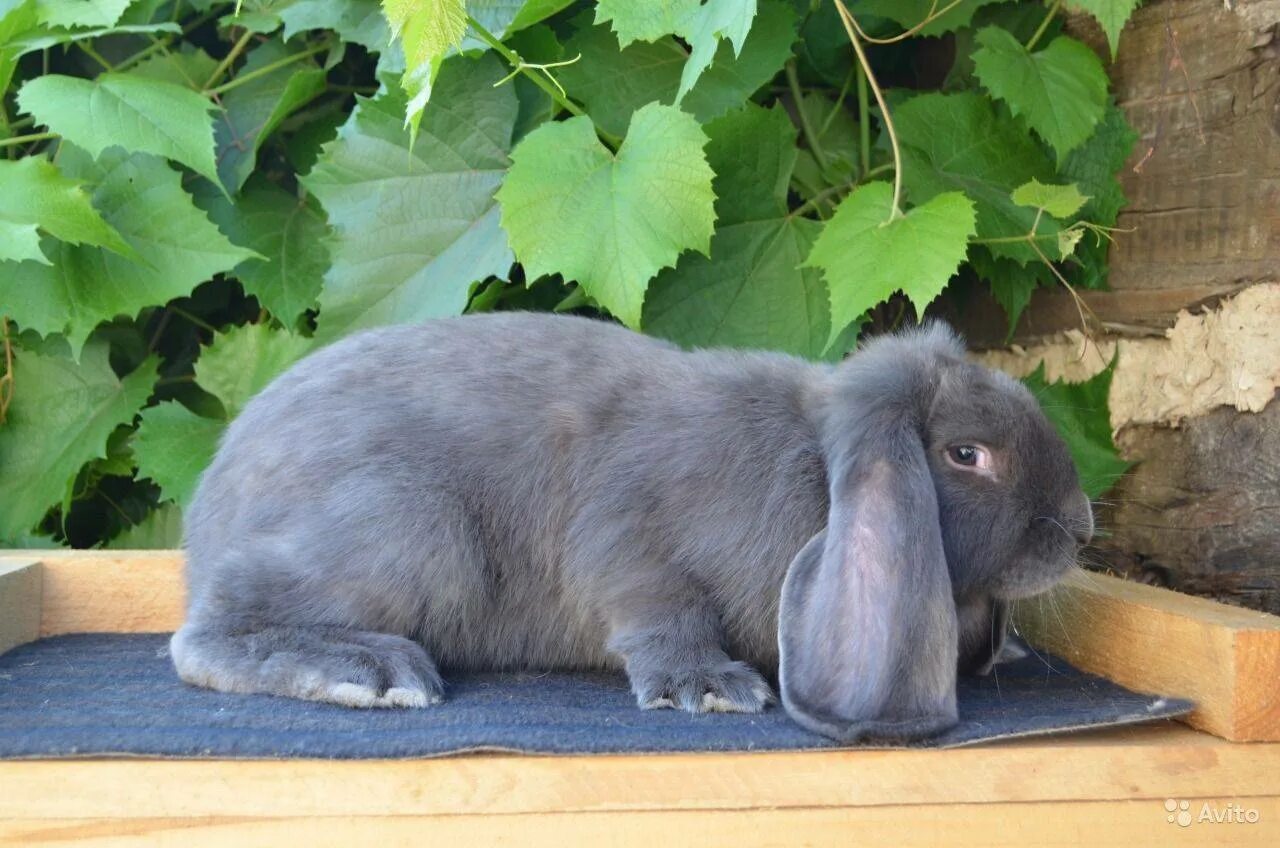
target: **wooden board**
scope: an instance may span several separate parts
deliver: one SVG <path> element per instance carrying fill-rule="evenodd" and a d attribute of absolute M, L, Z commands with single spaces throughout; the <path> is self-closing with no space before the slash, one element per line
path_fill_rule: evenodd
<path fill-rule="evenodd" d="M 847 845 L 859 844 L 1024 846 L 1038 844 L 1276 845 L 1280 830 L 1280 744 L 1235 745 L 1176 724 L 1162 723 L 947 750 L 572 756 L 545 757 L 490 755 L 403 761 L 82 761 L 0 762 L 0 844 L 176 845 L 493 845 Z M 1185 829 L 1167 821 L 1167 800 L 1187 800 L 1189 811 L 1256 810 L 1258 822 L 1194 823 Z"/>
<path fill-rule="evenodd" d="M 1025 848 L 1030 845 L 1045 845 L 1132 848 L 1137 845 L 1184 846 L 1262 846 L 1273 848 L 1280 836 L 1280 803 L 1275 799 L 1216 798 L 1195 800 L 1198 812 L 1204 803 L 1220 809 L 1242 804 L 1259 815 L 1258 823 L 1193 824 L 1184 829 L 1169 821 L 1160 801 L 962 805 L 904 805 L 788 810 L 761 809 L 727 812 L 714 810 L 515 815 L 380 816 L 335 816 L 305 819 L 236 817 L 204 819 L 12 820 L 0 822 L 0 845 L 24 845 L 153 846 L 188 848 L 194 845 L 277 848 L 284 845 L 341 846 L 377 845 L 381 848 L 474 845 L 518 845 L 533 848 L 564 848 L 568 846 L 614 846 L 618 848 L 652 848 L 656 846 L 833 846 L 872 845 Z"/>
<path fill-rule="evenodd" d="M 12 647 L 38 638 L 41 609 L 41 567 L 36 559 L 30 558 L 0 559 L 0 654 Z"/>
<path fill-rule="evenodd" d="M 1168 797 L 1280 797 L 1280 744 L 1237 745 L 1169 721 L 944 750 L 819 751 L 774 753 L 525 756 L 484 755 L 415 760 L 281 761 L 112 760 L 0 762 L 0 819 L 278 817 L 450 815 L 572 813 L 611 811 L 795 809 L 812 807 L 1059 802 L 1102 800 L 1162 801 Z"/>
<path fill-rule="evenodd" d="M 179 551 L 69 551 L 34 552 L 43 564 L 43 604 L 40 625 L 40 636 L 79 632 L 169 632 L 181 625 L 184 613 L 185 591 L 182 572 L 183 556 Z"/>
<path fill-rule="evenodd" d="M 1046 595 L 1018 604 L 1014 617 L 1020 633 L 1032 643 L 1063 657 L 1077 666 L 1140 691 L 1177 693 L 1196 700 L 1199 707 L 1186 719 L 1191 725 L 1236 741 L 1280 740 L 1280 617 L 1079 570 Z"/>

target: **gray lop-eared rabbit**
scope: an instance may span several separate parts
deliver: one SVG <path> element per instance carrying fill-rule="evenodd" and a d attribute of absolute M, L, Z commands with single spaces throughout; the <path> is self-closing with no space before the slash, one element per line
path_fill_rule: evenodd
<path fill-rule="evenodd" d="M 826 367 L 780 354 L 682 350 L 611 324 L 575 317 L 509 313 L 458 318 L 364 332 L 312 354 L 271 383 L 232 424 L 187 513 L 189 616 L 170 644 L 182 680 L 225 691 L 269 693 L 363 707 L 421 707 L 439 702 L 446 691 L 437 669 L 624 668 L 640 707 L 757 712 L 772 702 L 774 678 L 789 714 L 806 727 L 841 740 L 914 738 L 937 733 L 956 723 L 956 673 L 987 668 L 1000 657 L 1008 601 L 1046 590 L 1072 566 L 1094 523 L 1067 449 L 1027 390 L 1011 378 L 967 361 L 960 341 L 938 324 L 874 340 L 840 365 Z"/>

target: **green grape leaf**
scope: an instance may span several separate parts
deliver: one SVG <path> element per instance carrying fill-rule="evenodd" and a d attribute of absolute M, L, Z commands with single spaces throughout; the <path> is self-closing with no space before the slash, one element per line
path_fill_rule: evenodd
<path fill-rule="evenodd" d="M 189 44 L 183 44 L 180 49 L 157 53 L 141 61 L 130 70 L 130 75 L 168 82 L 180 83 L 188 88 L 198 92 L 203 90 L 205 82 L 210 78 L 217 66 L 218 62 L 202 50 Z"/>
<path fill-rule="evenodd" d="M 399 39 L 402 45 L 406 68 L 401 83 L 409 99 L 406 109 L 405 125 L 416 128 L 423 109 L 430 98 L 435 78 L 444 57 L 461 46 L 467 27 L 467 10 L 464 0 L 382 0 L 384 13 L 391 29 L 392 38 Z"/>
<path fill-rule="evenodd" d="M 214 156 L 213 127 L 209 112 L 213 106 L 207 99 L 181 85 L 126 73 L 106 73 L 92 81 L 54 74 L 37 77 L 26 83 L 19 92 L 18 101 L 21 108 L 64 138 L 96 156 L 109 146 L 118 145 L 128 151 L 150 153 L 175 160 L 216 182 L 217 172 Z"/>
<path fill-rule="evenodd" d="M 943 193 L 888 221 L 893 189 L 887 182 L 872 182 L 859 187 L 843 199 L 819 236 L 805 266 L 822 268 L 830 294 L 832 319 L 830 343 L 855 319 L 900 289 L 916 307 L 918 314 L 941 292 L 966 256 L 969 238 L 975 234 L 975 210 L 973 202 L 960 192 Z"/>
<path fill-rule="evenodd" d="M 741 53 L 757 11 L 757 0 L 708 0 L 688 16 L 676 32 L 691 46 L 689 57 L 683 69 L 675 101 L 678 105 L 713 61 L 721 39 L 728 39 L 732 44 L 736 55 Z"/>
<path fill-rule="evenodd" d="M 265 179 L 253 177 L 233 205 L 221 196 L 204 198 L 209 215 L 232 242 L 255 252 L 259 257 L 245 259 L 232 271 L 241 281 L 247 293 L 257 297 L 261 304 L 288 328 L 303 311 L 316 305 L 330 261 L 327 226 L 322 212 L 312 198 L 302 199 Z"/>
<path fill-rule="evenodd" d="M 40 249 L 40 240 L 35 223 L 17 223 L 7 219 L 0 212 L 0 260 L 22 261 L 27 260 L 45 264 L 50 263 Z"/>
<path fill-rule="evenodd" d="M 538 23 L 568 7 L 574 0 L 469 0 L 468 7 L 480 22 L 484 23 L 483 13 L 486 6 L 509 6 L 512 10 L 509 22 L 501 28 L 504 37 Z"/>
<path fill-rule="evenodd" d="M 283 24 L 283 38 L 287 41 L 300 32 L 315 30 L 334 30 L 343 41 L 359 44 L 371 52 L 380 52 L 386 49 L 390 40 L 390 30 L 380 8 L 378 0 L 348 0 L 338 3 L 333 0 L 297 0 L 280 9 L 277 13 Z"/>
<path fill-rule="evenodd" d="M 82 189 L 80 182 L 64 176 L 53 163 L 42 157 L 28 157 L 17 161 L 0 160 L 0 261 L 29 259 L 49 264 L 38 248 L 37 228 L 66 242 L 100 246 L 124 255 L 134 255 L 132 249 L 92 206 L 89 194 Z"/>
<path fill-rule="evenodd" d="M 216 336 L 211 345 L 202 352 L 195 365 L 196 383 L 221 401 L 228 420 L 234 419 L 248 401 L 290 365 L 311 350 L 315 343 L 310 339 L 273 330 L 268 324 L 250 324 L 237 327 Z"/>
<path fill-rule="evenodd" d="M 222 98 L 222 109 L 215 121 L 215 136 L 219 173 L 222 183 L 231 194 L 238 192 L 255 167 L 257 150 L 287 116 L 325 91 L 325 72 L 308 59 L 278 68 L 256 77 L 229 91 Z M 276 40 L 270 40 L 250 52 L 237 76 L 257 73 L 263 68 L 301 52 L 301 48 L 288 47 Z"/>
<path fill-rule="evenodd" d="M 759 0 L 757 14 L 749 32 L 736 53 L 731 43 L 720 43 L 713 55 L 713 60 L 681 100 L 680 106 L 704 123 L 740 106 L 762 87 L 773 79 L 791 56 L 798 23 L 797 15 L 791 6 L 778 0 Z M 664 98 L 663 102 L 673 102 L 674 98 Z"/>
<path fill-rule="evenodd" d="M 618 39 L 608 28 L 601 26 L 584 26 L 565 43 L 565 54 L 570 57 L 580 55 L 580 60 L 571 65 L 556 69 L 557 77 L 576 100 L 584 105 L 588 113 L 600 128 L 616 136 L 624 134 L 634 111 L 651 102 L 671 102 L 688 54 L 671 38 L 662 38 L 652 43 L 638 42 L 620 49 Z"/>
<path fill-rule="evenodd" d="M 664 36 L 680 31 L 689 17 L 698 11 L 700 0 L 653 0 L 649 2 L 636 2 L 632 0 L 598 0 L 595 18 L 597 24 L 610 23 L 620 45 L 624 47 L 635 41 L 652 42 Z"/>
<path fill-rule="evenodd" d="M 1088 381 L 1080 383 L 1046 382 L 1043 363 L 1023 381 L 1038 399 L 1045 414 L 1065 440 L 1074 460 L 1086 495 L 1093 500 L 1109 490 L 1132 464 L 1119 457 L 1112 435 L 1108 403 L 1115 361 Z"/>
<path fill-rule="evenodd" d="M 0 12 L 0 93 L 8 90 L 18 60 L 24 51 L 10 43 L 18 36 L 24 34 L 36 28 L 38 21 L 34 0 L 7 0 L 7 4 Z M 15 134 L 1 127 L 0 130 L 5 136 Z"/>
<path fill-rule="evenodd" d="M 497 195 L 505 230 L 529 278 L 558 273 L 568 280 L 577 281 L 591 297 L 630 327 L 639 327 L 647 282 L 662 268 L 674 265 L 680 253 L 691 248 L 707 254 L 714 223 L 712 172 L 702 151 L 707 138 L 694 118 L 675 108 L 654 103 L 635 112 L 625 140 L 615 156 L 599 142 L 591 118 L 583 117 L 543 125 L 526 136 L 513 154 L 513 164 Z"/>
<path fill-rule="evenodd" d="M 110 27 L 116 24 L 134 0 L 38 0 L 36 6 L 40 23 L 52 27 Z"/>
<path fill-rule="evenodd" d="M 1002 27 L 990 26 L 979 31 L 975 39 L 980 48 L 974 52 L 975 73 L 982 85 L 996 98 L 1005 101 L 1014 115 L 1024 117 L 1030 127 L 1054 148 L 1059 161 L 1091 136 L 1103 118 L 1107 104 L 1108 79 L 1099 59 L 1087 46 L 1067 36 L 1057 37 L 1043 49 L 1031 53 Z"/>
<path fill-rule="evenodd" d="M 85 29 L 48 28 L 40 27 L 24 30 L 15 37 L 11 37 L 4 49 L 12 56 L 18 56 L 56 46 L 115 35 L 137 35 L 167 33 L 176 35 L 182 31 L 177 24 L 170 22 L 153 24 L 119 24 L 114 26 Z M 0 73 L 0 82 L 4 78 Z"/>
<path fill-rule="evenodd" d="M 108 151 L 95 163 L 82 165 L 77 175 L 69 166 L 86 154 L 65 148 L 59 160 L 72 177 L 89 178 L 97 183 L 92 196 L 93 205 L 141 259 L 135 261 L 97 247 L 45 240 L 44 248 L 53 266 L 32 262 L 0 263 L 0 299 L 10 317 L 23 326 L 43 334 L 62 333 L 78 348 L 97 324 L 119 315 L 133 315 L 143 308 L 188 294 L 197 284 L 255 254 L 231 244 L 195 206 L 180 186 L 180 175 L 161 160 L 144 154 L 125 155 L 121 150 Z"/>
<path fill-rule="evenodd" d="M 134 449 L 138 464 L 137 477 L 150 479 L 160 486 L 163 499 L 175 501 L 181 508 L 189 505 L 200 476 L 212 460 L 226 425 L 225 421 L 197 416 L 179 402 L 167 401 L 144 410 L 134 440 Z"/>
<path fill-rule="evenodd" d="M 509 153 L 517 105 L 510 86 L 492 86 L 506 72 L 497 57 L 488 52 L 477 59 L 454 57 L 444 63 L 438 80 L 441 102 L 424 116 L 421 133 L 412 147 L 401 122 L 405 102 L 399 92 L 385 92 L 374 99 L 362 100 L 333 143 L 326 145 L 316 166 L 301 180 L 326 209 L 333 230 L 332 261 L 321 296 L 317 335 L 328 340 L 362 328 L 462 313 L 473 285 L 491 276 L 505 276 L 514 260 L 499 222 L 493 195 L 510 163 Z"/>
<path fill-rule="evenodd" d="M 929 93 L 914 96 L 895 107 L 893 116 L 902 147 L 904 184 L 911 202 L 919 205 L 943 192 L 962 191 L 975 203 L 977 211 L 977 235 L 981 240 L 1029 235 L 1038 215 L 1034 210 L 1012 203 L 1011 192 L 1017 187 L 1033 179 L 1052 183 L 1055 169 L 1035 141 L 1016 122 L 1000 117 L 989 99 L 974 92 L 954 94 Z M 1012 241 L 988 245 L 994 254 L 1021 262 L 1040 261 L 1034 250 L 1024 242 Z M 1042 234 L 1054 234 L 1060 227 L 1052 217 L 1041 215 L 1037 231 Z"/>
<path fill-rule="evenodd" d="M 750 104 L 706 125 L 708 161 L 716 175 L 713 182 L 718 220 L 709 258 L 692 252 L 682 256 L 674 269 L 665 270 L 654 279 L 644 303 L 644 332 L 671 339 L 686 347 L 726 346 L 780 350 L 808 357 L 820 357 L 829 342 L 828 294 L 817 269 L 800 267 L 822 227 L 817 222 L 788 214 L 786 198 L 796 154 L 796 129 L 780 106 L 767 110 Z"/>
<path fill-rule="evenodd" d="M 128 528 L 107 542 L 105 548 L 116 550 L 138 550 L 171 549 L 179 547 L 182 543 L 183 535 L 182 511 L 175 503 L 165 502 L 149 512 L 142 521 Z"/>
<path fill-rule="evenodd" d="M 1105 226 L 1113 226 L 1126 199 L 1116 175 L 1124 166 L 1139 135 L 1130 125 L 1122 110 L 1112 104 L 1108 108 L 1104 119 L 1095 132 L 1083 145 L 1072 151 L 1059 168 L 1060 177 L 1077 183 L 1090 198 L 1080 215 L 1092 222 Z"/>
<path fill-rule="evenodd" d="M 1063 185 L 1051 184 L 1047 185 L 1033 178 L 1010 193 L 1012 201 L 1021 206 L 1042 209 L 1057 218 L 1069 218 L 1079 211 L 1090 198 L 1081 194 L 1074 183 Z"/>
<path fill-rule="evenodd" d="M 1142 0 L 1069 0 L 1068 7 L 1087 12 L 1099 22 L 1107 36 L 1110 52 L 1113 59 L 1117 52 L 1122 30 Z"/>
<path fill-rule="evenodd" d="M 1035 290 L 1052 279 L 1049 269 L 1041 262 L 1021 264 L 1009 259 L 994 257 L 984 245 L 974 245 L 969 254 L 969 264 L 977 276 L 988 283 L 991 292 L 1006 314 L 1008 325 L 1006 340 L 1011 337 L 1021 315 L 1028 305 Z"/>
<path fill-rule="evenodd" d="M 968 26 L 980 7 L 1004 1 L 1000 0 L 962 0 L 954 5 L 947 0 L 861 0 L 848 4 L 855 15 L 867 14 L 890 19 L 902 26 L 904 30 L 913 29 L 927 18 L 931 12 L 942 12 L 917 32 L 921 36 L 939 36 Z"/>
<path fill-rule="evenodd" d="M 1122 110 L 1111 104 L 1103 122 L 1092 137 L 1069 155 L 1060 168 L 1060 177 L 1077 182 L 1091 197 L 1081 213 L 1081 218 L 1105 227 L 1115 226 L 1120 211 L 1127 201 L 1116 175 L 1131 154 L 1138 134 L 1128 123 Z M 1076 250 L 1076 261 L 1066 266 L 1063 272 L 1072 284 L 1082 288 L 1101 289 L 1106 287 L 1108 274 L 1107 256 L 1109 241 L 1095 234 L 1088 234 Z"/>
<path fill-rule="evenodd" d="M 622 136 L 635 110 L 651 102 L 673 104 L 688 55 L 672 38 L 663 37 L 651 43 L 638 42 L 621 49 L 615 35 L 605 26 L 585 26 L 564 45 L 567 56 L 581 55 L 581 60 L 558 70 L 558 77 L 604 131 Z M 797 18 L 790 7 L 776 0 L 761 0 L 756 25 L 751 29 L 739 55 L 735 55 L 731 44 L 721 43 L 712 62 L 680 105 L 703 124 L 737 107 L 775 76 L 791 53 Z"/>
<path fill-rule="evenodd" d="M 0 479 L 0 540 L 32 530 L 51 506 L 60 502 L 84 463 L 106 456 L 108 439 L 119 425 L 130 423 L 150 394 L 156 378 L 158 361 L 152 357 L 123 379 L 118 378 L 108 362 L 108 343 L 96 340 L 85 346 L 80 361 L 20 350 L 15 354 L 13 399 L 4 425 L 0 427 Z"/>

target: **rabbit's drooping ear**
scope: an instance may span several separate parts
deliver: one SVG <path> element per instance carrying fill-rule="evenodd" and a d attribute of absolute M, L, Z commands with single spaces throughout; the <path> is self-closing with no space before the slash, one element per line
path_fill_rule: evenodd
<path fill-rule="evenodd" d="M 921 446 L 915 445 L 913 455 L 887 456 L 859 474 L 834 481 L 827 531 L 817 534 L 793 560 L 783 586 L 779 627 L 781 693 L 787 710 L 796 721 L 812 730 L 848 743 L 866 739 L 908 739 L 932 735 L 956 724 L 957 623 L 938 520 L 938 508 Z"/>
<path fill-rule="evenodd" d="M 933 735 L 956 723 L 957 617 L 940 525 L 938 501 L 922 437 L 923 422 L 935 391 L 941 357 L 954 355 L 956 343 L 943 329 L 927 328 L 910 336 L 887 337 L 853 358 L 834 397 L 825 435 L 830 496 L 827 530 L 813 537 L 791 563 L 782 591 L 779 622 L 780 680 L 783 701 L 791 716 L 805 727 L 842 741 L 908 739 Z"/>

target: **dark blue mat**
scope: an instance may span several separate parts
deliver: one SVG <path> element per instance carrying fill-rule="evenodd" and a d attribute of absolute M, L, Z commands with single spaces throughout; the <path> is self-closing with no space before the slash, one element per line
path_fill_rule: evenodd
<path fill-rule="evenodd" d="M 483 750 L 553 753 L 786 750 L 836 747 L 833 742 L 799 728 L 777 707 L 758 715 L 718 714 L 695 716 L 671 710 L 639 711 L 622 676 L 605 674 L 477 674 L 449 677 L 448 700 L 440 706 L 416 710 L 359 710 L 268 696 L 229 695 L 186 686 L 177 679 L 167 656 L 167 636 L 82 634 L 43 639 L 0 655 L 0 758 L 117 755 L 234 758 L 404 758 Z M 923 747 L 948 747 L 1001 738 L 1164 718 L 1189 711 L 1191 703 L 1136 694 L 1105 680 L 1077 671 L 1059 659 L 1031 657 L 999 667 L 998 677 L 963 679 L 959 691 L 961 724 Z"/>

